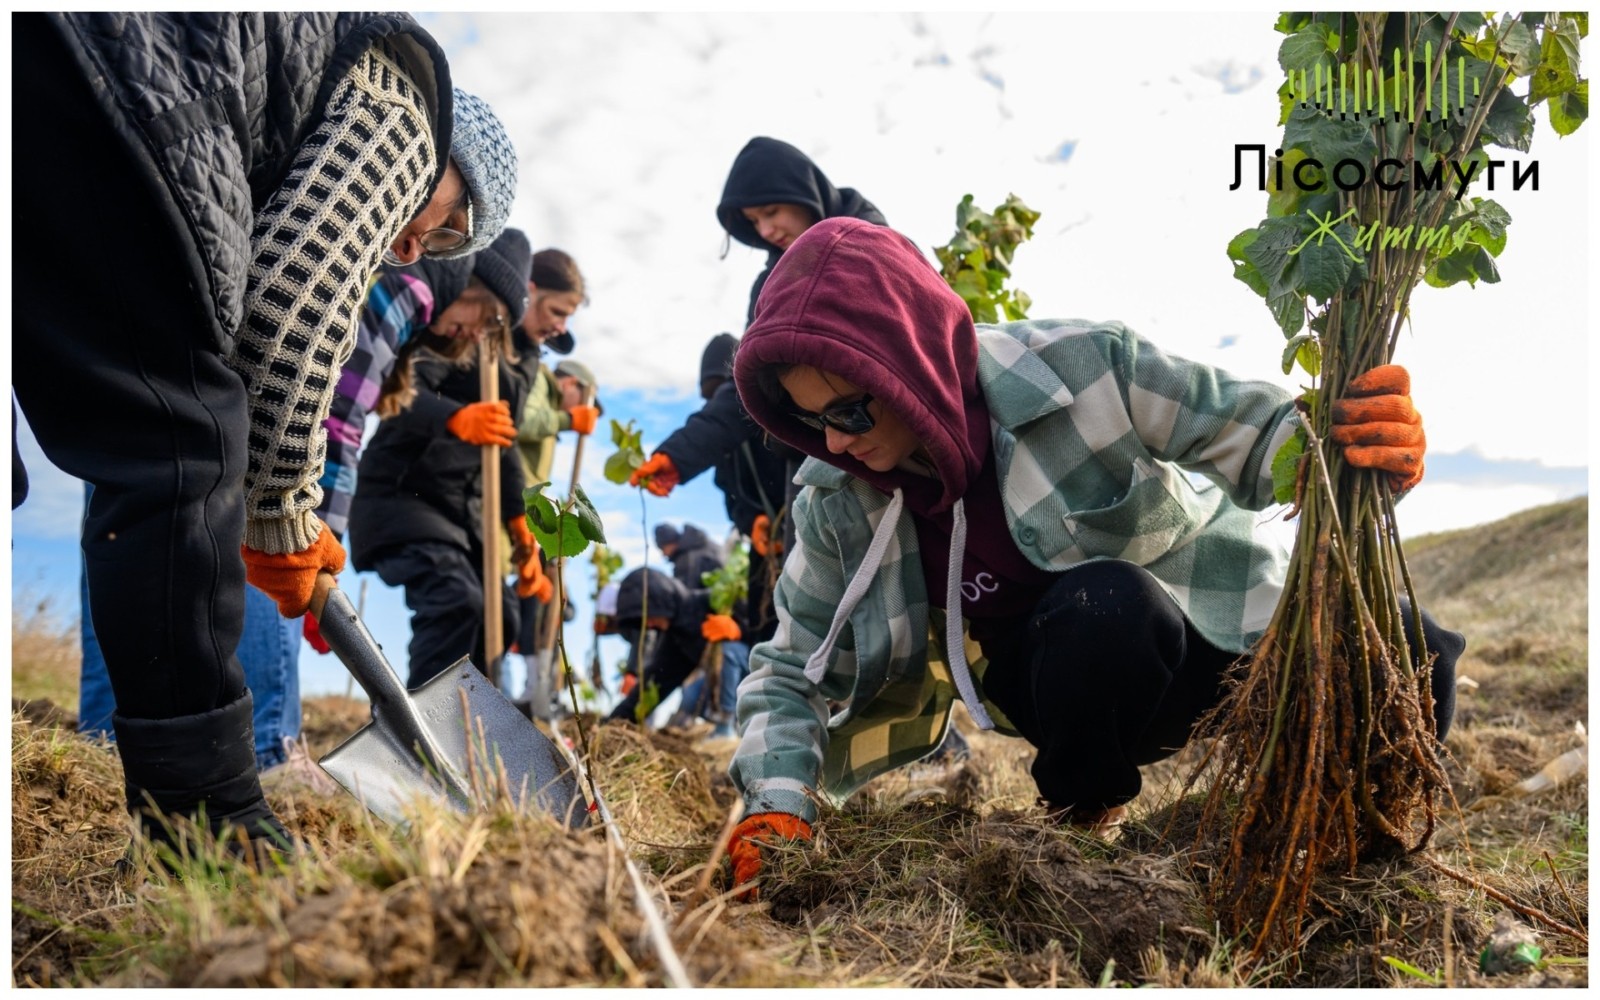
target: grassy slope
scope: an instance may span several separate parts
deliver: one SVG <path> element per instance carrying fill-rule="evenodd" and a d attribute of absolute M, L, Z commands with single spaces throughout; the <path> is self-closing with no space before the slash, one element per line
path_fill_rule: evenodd
<path fill-rule="evenodd" d="M 1177 763 L 1153 766 L 1123 841 L 1108 848 L 1043 824 L 1033 805 L 1026 744 L 977 733 L 974 761 L 954 771 L 905 770 L 881 780 L 819 824 L 815 848 L 783 857 L 767 902 L 734 905 L 701 877 L 736 797 L 723 770 L 730 747 L 605 726 L 593 766 L 633 855 L 677 916 L 675 940 L 694 982 L 704 985 L 1085 985 L 1100 981 L 1173 985 L 1416 985 L 1419 979 L 1382 961 L 1392 957 L 1458 986 L 1586 983 L 1586 964 L 1484 979 L 1473 962 L 1502 906 L 1408 860 L 1330 878 L 1322 894 L 1330 905 L 1295 967 L 1237 970 L 1229 943 L 1210 936 L 1183 829 L 1193 816 Z M 563 837 L 538 819 L 423 819 L 406 835 L 371 828 L 355 805 L 304 769 L 266 781 L 279 815 L 314 847 L 287 871 L 264 879 L 249 873 L 119 876 L 111 865 L 127 843 L 115 754 L 13 713 L 13 979 L 20 984 L 129 985 L 630 985 L 662 982 L 658 962 L 643 936 L 621 861 L 597 834 Z M 1503 793 L 1554 756 L 1581 743 L 1572 725 L 1587 714 L 1587 499 L 1522 513 L 1496 525 L 1418 539 L 1408 546 L 1423 605 L 1471 641 L 1460 671 L 1479 686 L 1462 689 L 1450 766 L 1461 811 L 1444 817 L 1433 853 L 1497 889 L 1573 924 L 1587 922 L 1587 788 L 1581 779 L 1534 799 L 1507 799 Z M 14 691 L 73 703 L 76 631 L 44 613 L 13 617 Z M 307 702 L 307 737 L 314 755 L 325 751 L 363 720 L 361 707 L 334 697 Z M 1541 931 L 1547 955 L 1583 957 L 1582 944 Z"/>

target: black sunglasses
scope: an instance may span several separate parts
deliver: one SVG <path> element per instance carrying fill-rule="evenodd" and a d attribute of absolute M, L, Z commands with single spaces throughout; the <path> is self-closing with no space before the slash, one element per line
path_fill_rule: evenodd
<path fill-rule="evenodd" d="M 872 395 L 864 395 L 858 399 L 830 407 L 819 414 L 795 410 L 792 415 L 803 424 L 815 430 L 822 431 L 829 427 L 848 435 L 860 435 L 871 431 L 875 425 L 875 419 L 866 408 L 873 399 Z"/>

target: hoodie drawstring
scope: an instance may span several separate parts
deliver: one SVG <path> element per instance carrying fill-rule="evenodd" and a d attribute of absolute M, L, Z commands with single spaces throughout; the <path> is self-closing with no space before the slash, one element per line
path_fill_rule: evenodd
<path fill-rule="evenodd" d="M 828 657 L 844 624 L 870 586 L 890 542 L 903 508 L 903 490 L 896 488 L 860 566 L 848 585 L 823 643 L 808 659 L 805 668 L 805 676 L 813 683 L 820 683 L 825 672 Z"/>
<path fill-rule="evenodd" d="M 983 731 L 993 730 L 995 725 L 976 694 L 964 650 L 960 587 L 966 537 L 966 524 L 963 501 L 957 498 L 953 508 L 953 526 L 947 570 L 947 581 L 945 607 L 946 617 L 946 642 L 947 662 L 952 672 L 958 692 L 972 719 Z"/>
<path fill-rule="evenodd" d="M 954 524 L 951 542 L 946 593 L 946 635 L 947 659 L 960 697 L 974 721 L 982 730 L 993 730 L 995 725 L 976 694 L 964 651 L 960 585 L 966 534 L 966 524 L 962 500 L 957 500 L 953 509 Z M 903 491 L 897 488 L 884 512 L 861 564 L 851 579 L 836 611 L 828 632 L 822 643 L 806 662 L 804 674 L 812 683 L 820 684 L 826 670 L 827 660 L 845 623 L 872 583 L 894 533 L 904 505 Z"/>

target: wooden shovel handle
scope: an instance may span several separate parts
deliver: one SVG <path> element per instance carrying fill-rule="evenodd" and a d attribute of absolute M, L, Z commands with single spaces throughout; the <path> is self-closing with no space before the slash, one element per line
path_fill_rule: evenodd
<path fill-rule="evenodd" d="M 320 624 L 324 608 L 330 592 L 337 587 L 337 579 L 330 573 L 323 569 L 317 575 L 309 606 L 309 613 Z"/>

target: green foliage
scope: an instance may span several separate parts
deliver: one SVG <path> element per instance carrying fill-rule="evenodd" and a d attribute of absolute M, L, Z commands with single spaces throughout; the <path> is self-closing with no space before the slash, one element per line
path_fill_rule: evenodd
<path fill-rule="evenodd" d="M 1463 172 L 1479 183 L 1488 171 L 1491 145 L 1529 151 L 1535 109 L 1543 102 L 1556 133 L 1569 135 L 1587 119 L 1588 87 L 1581 73 L 1580 40 L 1587 35 L 1587 15 L 1580 12 L 1507 14 L 1492 19 L 1476 13 L 1362 15 L 1323 12 L 1282 14 L 1275 27 L 1286 36 L 1279 49 L 1280 67 L 1293 78 L 1279 89 L 1283 102 L 1281 156 L 1271 162 L 1267 218 L 1228 242 L 1235 277 L 1263 299 L 1287 341 L 1283 361 L 1318 375 L 1325 346 L 1315 324 L 1306 335 L 1306 316 L 1325 313 L 1339 295 L 1352 302 L 1365 285 L 1397 283 L 1407 291 L 1419 279 L 1433 287 L 1500 281 L 1496 259 L 1505 248 L 1509 215 L 1494 201 L 1464 198 Z M 1416 127 L 1371 113 L 1333 114 L 1300 99 L 1299 74 L 1305 71 L 1307 91 L 1315 91 L 1318 70 L 1323 80 L 1358 79 L 1381 72 L 1389 111 L 1416 108 Z M 1375 193 L 1374 167 L 1385 160 L 1390 183 L 1403 183 L 1403 191 Z M 1343 169 L 1348 191 L 1335 186 L 1334 167 L 1351 160 L 1365 171 L 1358 185 L 1353 167 Z M 1418 171 L 1429 177 L 1440 168 L 1443 188 L 1435 191 L 1414 183 Z M 1456 96 L 1449 115 L 1441 115 L 1446 83 Z M 1318 161 L 1300 174 L 1309 191 L 1297 184 L 1294 170 L 1309 158 Z M 1462 82 L 1467 93 L 1482 92 L 1461 107 Z M 1527 81 L 1523 93 L 1512 91 L 1516 81 Z M 1433 120 L 1423 115 L 1431 95 Z M 1377 320 L 1364 315 L 1364 328 Z M 1425 60 L 1431 44 L 1434 64 Z"/>
<path fill-rule="evenodd" d="M 702 573 L 702 584 L 710 589 L 710 605 L 715 614 L 729 614 L 737 602 L 747 597 L 749 562 L 748 546 L 742 542 L 733 549 L 725 565 L 716 570 Z"/>
<path fill-rule="evenodd" d="M 642 429 L 636 429 L 634 420 L 629 420 L 626 425 L 611 419 L 612 439 L 618 450 L 606 459 L 604 466 L 604 474 L 607 480 L 617 484 L 627 484 L 631 474 L 647 459 L 642 447 Z"/>
<path fill-rule="evenodd" d="M 607 585 L 621 570 L 625 562 L 621 555 L 604 544 L 597 544 L 592 551 L 590 560 L 595 572 L 596 593 Z"/>
<path fill-rule="evenodd" d="M 1445 984 L 1442 973 L 1438 971 L 1430 973 L 1400 959 L 1390 956 L 1383 956 L 1383 961 L 1393 968 L 1407 975 L 1429 984 L 1437 986 Z"/>
<path fill-rule="evenodd" d="M 1013 193 L 990 214 L 975 207 L 972 194 L 965 195 L 956 210 L 956 231 L 947 245 L 934 249 L 944 279 L 965 301 L 975 322 L 988 323 L 1026 319 L 1031 300 L 1026 293 L 1005 288 L 1016 248 L 1031 237 L 1039 213 L 1030 209 Z"/>
<path fill-rule="evenodd" d="M 640 697 L 634 709 L 634 720 L 641 725 L 659 705 L 661 701 L 661 693 L 658 684 L 654 681 L 649 681 L 644 684 L 640 692 Z"/>
<path fill-rule="evenodd" d="M 543 550 L 552 557 L 569 557 L 579 554 L 592 542 L 604 543 L 605 537 L 600 517 L 580 486 L 575 485 L 572 497 L 560 505 L 544 495 L 543 490 L 550 483 L 546 482 L 524 490 L 523 497 L 528 524 Z"/>
<path fill-rule="evenodd" d="M 1274 499 L 1280 503 L 1288 503 L 1294 500 L 1301 461 L 1305 452 L 1307 438 L 1302 428 L 1298 430 L 1281 446 L 1272 463 L 1271 470 L 1274 487 Z"/>

